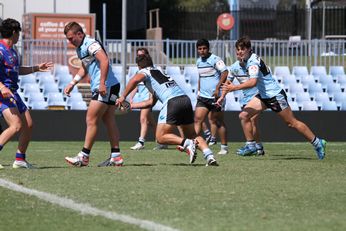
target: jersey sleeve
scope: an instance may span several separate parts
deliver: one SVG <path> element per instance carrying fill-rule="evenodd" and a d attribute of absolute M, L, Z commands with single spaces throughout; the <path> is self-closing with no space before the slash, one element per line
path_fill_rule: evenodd
<path fill-rule="evenodd" d="M 258 78 L 259 74 L 259 68 L 260 62 L 255 59 L 251 59 L 253 60 L 249 60 L 248 68 L 246 69 L 248 69 L 248 73 L 250 78 Z"/>
<path fill-rule="evenodd" d="M 219 57 L 217 57 L 215 65 L 215 69 L 216 69 L 221 72 L 223 72 L 227 70 L 227 68 L 225 64 L 221 58 Z"/>
<path fill-rule="evenodd" d="M 102 50 L 102 48 L 100 44 L 96 41 L 94 42 L 93 43 L 89 45 L 88 50 L 88 51 L 91 56 L 95 56 L 95 54 L 101 50 Z"/>

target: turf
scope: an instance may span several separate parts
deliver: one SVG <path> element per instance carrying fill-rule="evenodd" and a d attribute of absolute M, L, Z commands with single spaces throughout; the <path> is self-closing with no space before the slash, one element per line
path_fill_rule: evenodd
<path fill-rule="evenodd" d="M 327 157 L 322 161 L 318 160 L 310 144 L 306 143 L 265 143 L 266 155 L 262 157 L 241 157 L 233 154 L 241 143 L 230 143 L 230 154 L 217 157 L 220 167 L 206 167 L 200 151 L 196 163 L 190 166 L 186 155 L 175 150 L 172 145 L 169 150 L 153 151 L 154 144 L 147 142 L 145 150 L 133 151 L 129 149 L 133 142 L 121 142 L 121 148 L 125 161 L 125 167 L 113 167 L 97 168 L 97 164 L 109 156 L 109 145 L 105 142 L 97 142 L 92 151 L 90 167 L 78 168 L 70 167 L 64 161 L 64 156 L 76 154 L 82 146 L 82 142 L 32 142 L 28 152 L 28 160 L 38 168 L 33 170 L 11 169 L 16 143 L 11 141 L 0 153 L 0 163 L 6 168 L 0 171 L 0 178 L 5 179 L 29 188 L 51 193 L 105 210 L 128 215 L 140 219 L 148 220 L 181 230 L 346 230 L 346 144 L 339 142 L 328 142 L 327 147 Z M 102 217 L 85 215 L 42 201 L 34 197 L 11 191 L 0 187 L 0 230 L 141 230 L 136 226 L 108 220 Z M 212 148 L 218 152 L 219 145 Z"/>

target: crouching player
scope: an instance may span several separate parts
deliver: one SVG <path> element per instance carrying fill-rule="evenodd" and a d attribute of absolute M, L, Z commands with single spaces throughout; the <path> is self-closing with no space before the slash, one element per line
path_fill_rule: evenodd
<path fill-rule="evenodd" d="M 132 108 L 142 108 L 149 107 L 155 104 L 157 100 L 160 100 L 163 105 L 158 117 L 158 121 L 156 133 L 157 142 L 161 144 L 168 144 L 179 145 L 181 151 L 183 150 L 187 152 L 189 156 L 189 161 L 191 165 L 197 157 L 196 146 L 202 151 L 208 166 L 217 166 L 218 164 L 214 157 L 205 140 L 201 136 L 197 136 L 194 127 L 194 118 L 193 111 L 190 99 L 176 83 L 175 81 L 168 76 L 164 75 L 161 71 L 154 67 L 151 57 L 148 55 L 141 55 L 136 58 L 136 62 L 139 68 L 138 73 L 130 80 L 125 89 L 122 96 L 117 100 L 117 104 L 120 105 L 124 102 L 126 97 L 140 82 L 144 82 L 144 84 L 152 94 L 152 96 L 149 100 L 134 104 L 131 105 Z M 174 133 L 176 126 L 180 126 L 185 138 L 181 138 Z"/>

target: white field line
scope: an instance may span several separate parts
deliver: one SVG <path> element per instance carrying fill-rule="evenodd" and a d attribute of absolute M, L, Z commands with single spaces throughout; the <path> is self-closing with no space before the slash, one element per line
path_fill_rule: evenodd
<path fill-rule="evenodd" d="M 47 202 L 58 205 L 62 207 L 66 208 L 85 214 L 104 217 L 113 220 L 118 221 L 129 224 L 138 226 L 146 230 L 155 231 L 177 231 L 179 230 L 160 224 L 151 221 L 138 219 L 127 215 L 118 214 L 114 212 L 106 211 L 98 209 L 86 204 L 76 202 L 71 199 L 60 197 L 56 195 L 27 188 L 22 186 L 0 178 L 0 186 L 14 191 L 19 192 L 36 197 Z"/>

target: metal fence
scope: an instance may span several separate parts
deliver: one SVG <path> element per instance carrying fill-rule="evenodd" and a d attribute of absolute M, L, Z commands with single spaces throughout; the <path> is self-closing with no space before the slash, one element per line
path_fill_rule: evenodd
<path fill-rule="evenodd" d="M 332 66 L 346 66 L 346 40 L 302 40 L 293 42 L 288 40 L 252 40 L 253 51 L 260 56 L 272 69 L 276 66 L 308 66 L 306 67 L 322 65 L 327 67 Z M 197 53 L 195 43 L 197 41 L 187 40 L 171 40 L 167 39 L 162 41 L 152 40 L 127 40 L 126 53 L 127 51 L 127 65 L 135 65 L 136 50 L 139 46 L 148 48 L 155 64 L 163 66 L 170 65 L 183 65 L 195 64 L 197 57 Z M 23 65 L 31 65 L 49 60 L 62 65 L 67 65 L 69 56 L 72 51 L 68 47 L 66 40 L 23 40 L 19 46 L 19 50 L 22 56 L 22 61 Z M 227 65 L 231 65 L 235 60 L 234 47 L 236 41 L 222 40 L 210 41 L 212 52 L 224 59 Z M 104 44 L 112 64 L 121 64 L 121 53 L 123 50 L 121 46 L 121 40 L 106 40 Z"/>

